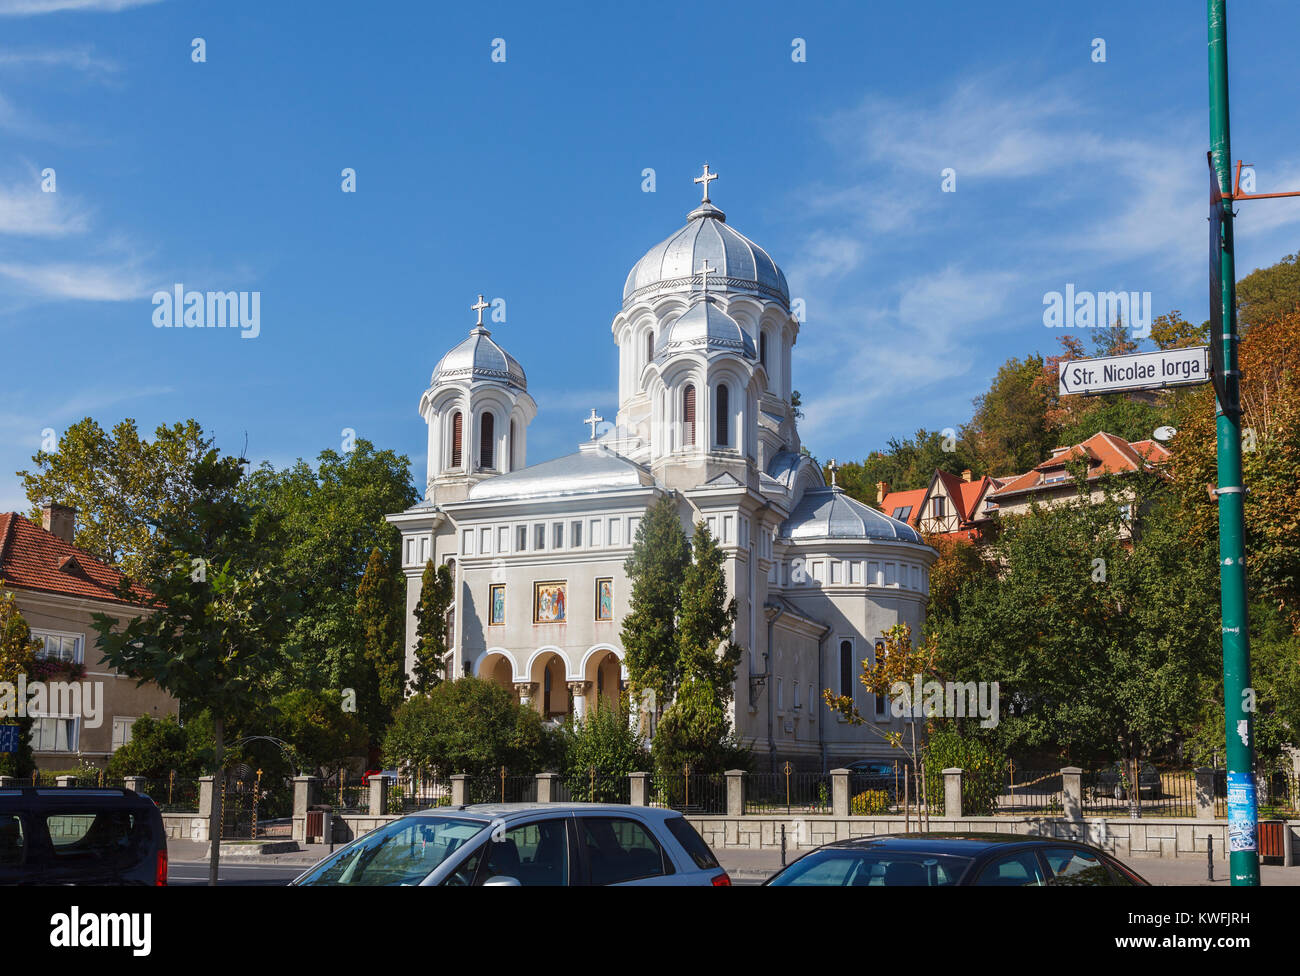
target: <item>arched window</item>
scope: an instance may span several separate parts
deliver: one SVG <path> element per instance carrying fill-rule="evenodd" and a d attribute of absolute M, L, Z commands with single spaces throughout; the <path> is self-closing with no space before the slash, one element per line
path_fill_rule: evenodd
<path fill-rule="evenodd" d="M 648 364 L 654 360 L 654 347 L 655 337 L 653 331 L 648 331 L 646 337 L 646 349 L 645 362 Z"/>
<path fill-rule="evenodd" d="M 456 469 L 462 465 L 463 419 L 460 411 L 456 411 L 452 417 L 451 467 Z"/>
<path fill-rule="evenodd" d="M 683 390 L 683 416 L 684 432 L 683 441 L 686 446 L 693 446 L 695 442 L 696 408 L 696 392 L 693 384 L 688 384 Z"/>
<path fill-rule="evenodd" d="M 480 425 L 479 468 L 492 468 L 494 464 L 494 448 L 495 444 L 494 427 L 494 415 L 489 412 L 481 414 Z"/>
<path fill-rule="evenodd" d="M 719 446 L 730 446 L 730 431 L 729 388 L 724 384 L 719 384 L 716 391 L 716 441 Z"/>
<path fill-rule="evenodd" d="M 768 364 L 768 336 L 766 332 L 760 333 L 759 352 L 760 363 L 766 368 Z"/>
<path fill-rule="evenodd" d="M 851 640 L 842 640 L 840 644 L 840 695 L 853 697 L 853 644 Z"/>

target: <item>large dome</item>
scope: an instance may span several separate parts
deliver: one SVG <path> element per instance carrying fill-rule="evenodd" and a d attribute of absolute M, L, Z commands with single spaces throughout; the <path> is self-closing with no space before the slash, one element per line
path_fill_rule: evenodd
<path fill-rule="evenodd" d="M 526 391 L 526 377 L 520 364 L 492 339 L 489 330 L 479 324 L 470 331 L 470 335 L 446 353 L 434 368 L 430 383 L 431 387 L 446 382 L 472 383 L 475 379 L 502 383 L 521 391 Z"/>
<path fill-rule="evenodd" d="M 910 526 L 850 497 L 841 488 L 832 486 L 807 490 L 795 509 L 782 525 L 779 535 L 792 541 L 837 540 L 871 540 L 894 541 L 923 544 L 921 535 Z"/>
<path fill-rule="evenodd" d="M 688 294 L 699 289 L 701 277 L 698 273 L 705 260 L 716 273 L 708 283 L 723 292 L 746 293 L 777 301 L 789 308 L 789 291 L 784 274 L 767 252 L 727 224 L 725 214 L 706 200 L 688 215 L 688 225 L 650 250 L 634 265 L 626 280 L 623 298 L 625 306 L 642 299 L 668 294 Z"/>

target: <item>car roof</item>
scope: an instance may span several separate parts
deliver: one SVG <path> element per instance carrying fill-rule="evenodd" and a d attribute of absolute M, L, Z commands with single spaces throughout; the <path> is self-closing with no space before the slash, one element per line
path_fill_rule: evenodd
<path fill-rule="evenodd" d="M 23 786 L 0 788 L 0 805 L 35 806 L 75 804 L 84 805 L 135 806 L 146 804 L 153 807 L 153 801 L 146 795 L 122 788 L 37 787 Z"/>
<path fill-rule="evenodd" d="M 995 833 L 970 832 L 958 833 L 935 832 L 882 835 L 850 839 L 828 843 L 823 849 L 878 849 L 924 853 L 972 856 L 997 848 L 1016 845 L 1025 846 L 1047 846 L 1070 845 L 1091 848 L 1088 844 L 1075 840 Z"/>
<path fill-rule="evenodd" d="M 538 813 L 627 815 L 632 814 L 651 819 L 664 820 L 681 816 L 680 812 L 672 809 L 622 804 L 520 802 L 516 803 L 490 803 L 435 807 L 413 812 L 408 815 L 444 814 L 489 822 L 496 819 L 511 821 L 525 818 Z"/>

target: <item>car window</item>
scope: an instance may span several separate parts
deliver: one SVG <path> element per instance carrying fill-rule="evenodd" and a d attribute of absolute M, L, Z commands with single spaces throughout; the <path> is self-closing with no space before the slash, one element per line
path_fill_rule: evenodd
<path fill-rule="evenodd" d="M 367 834 L 322 863 L 299 883 L 309 885 L 417 885 L 442 862 L 487 826 L 481 821 L 434 816 L 413 816 L 394 821 Z"/>
<path fill-rule="evenodd" d="M 769 883 L 774 886 L 954 886 L 970 864 L 970 859 L 926 854 L 921 852 L 895 852 L 879 849 L 858 851 L 833 849 L 815 852 L 804 857 L 779 874 Z"/>
<path fill-rule="evenodd" d="M 709 870 L 720 867 L 716 857 L 708 845 L 689 822 L 683 817 L 669 817 L 664 822 L 666 827 L 673 836 L 685 850 L 697 867 L 702 870 Z"/>
<path fill-rule="evenodd" d="M 56 858 L 76 858 L 81 857 L 110 861 L 122 856 L 139 856 L 144 853 L 151 840 L 148 819 L 127 811 L 112 811 L 65 813 L 52 813 L 45 815 L 45 823 Z"/>
<path fill-rule="evenodd" d="M 985 866 L 974 883 L 978 885 L 1011 886 L 1039 886 L 1046 882 L 1038 860 L 1033 850 L 1024 850 L 997 858 Z"/>
<path fill-rule="evenodd" d="M 486 849 L 490 846 L 490 843 L 481 845 L 462 860 L 444 879 L 440 884 L 455 887 L 472 885 Z"/>
<path fill-rule="evenodd" d="M 499 876 L 514 878 L 523 886 L 567 885 L 569 878 L 569 857 L 567 827 L 565 818 L 551 818 L 517 826 L 504 831 L 499 838 L 494 836 L 487 844 L 487 865 L 480 874 L 481 882 Z"/>
<path fill-rule="evenodd" d="M 662 850 L 644 825 L 635 820 L 609 817 L 582 817 L 579 821 L 580 841 L 585 845 L 592 884 L 605 885 L 658 876 L 665 874 Z"/>
<path fill-rule="evenodd" d="M 1102 860 L 1094 853 L 1081 848 L 1064 847 L 1043 849 L 1043 852 L 1053 876 L 1053 885 L 1106 886 L 1115 884 L 1115 880 Z"/>
<path fill-rule="evenodd" d="M 15 815 L 0 815 L 0 867 L 17 867 L 23 864 L 25 853 L 25 839 L 21 819 Z"/>

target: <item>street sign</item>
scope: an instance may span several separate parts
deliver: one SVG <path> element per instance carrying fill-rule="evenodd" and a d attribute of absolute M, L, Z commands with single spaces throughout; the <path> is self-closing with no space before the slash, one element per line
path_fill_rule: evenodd
<path fill-rule="evenodd" d="M 19 740 L 20 726 L 14 725 L 0 725 L 0 754 L 15 753 L 19 750 Z"/>
<path fill-rule="evenodd" d="M 1062 362 L 1059 367 L 1059 394 L 1064 395 L 1089 395 L 1200 384 L 1209 381 L 1207 347 L 1197 346 L 1129 355 Z"/>

